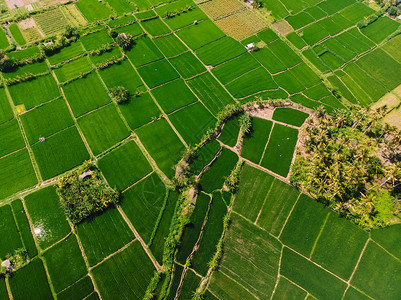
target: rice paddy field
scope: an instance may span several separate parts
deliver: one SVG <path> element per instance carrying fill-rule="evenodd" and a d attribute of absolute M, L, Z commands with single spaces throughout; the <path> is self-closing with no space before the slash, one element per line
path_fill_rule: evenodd
<path fill-rule="evenodd" d="M 144 299 L 192 299 L 236 299 L 398 299 L 401 279 L 401 225 L 366 232 L 288 184 L 301 128 L 313 110 L 322 107 L 327 111 L 347 109 L 353 105 L 369 106 L 401 85 L 400 21 L 380 15 L 364 2 L 353 0 L 264 0 L 260 11 L 238 0 L 213 0 L 200 3 L 189 0 L 164 1 L 156 0 L 80 0 L 35 14 L 30 19 L 11 21 L 0 33 L 0 46 L 18 65 L 10 71 L 1 73 L 0 106 L 0 262 L 20 248 L 27 251 L 27 262 L 11 276 L 0 279 L 0 299 L 75 299 Z M 63 214 L 54 184 L 63 176 L 88 160 L 94 162 L 104 181 L 120 194 L 119 204 L 75 225 Z M 213 128 L 226 106 L 252 103 L 258 99 L 291 100 L 291 105 L 251 114 L 252 131 L 242 139 L 240 116 L 228 119 L 215 139 L 199 149 L 187 166 L 196 178 L 198 190 L 187 211 L 180 211 L 183 196 L 175 187 L 176 165 L 185 152 L 200 141 L 209 128 Z M 42 49 L 44 43 L 69 26 L 77 26 L 77 38 L 47 56 Z M 187 216 L 174 256 L 166 256 L 174 240 L 177 213 Z M 229 191 L 226 179 L 237 166 L 240 171 L 238 191 Z M 131 99 L 118 105 L 111 92 L 118 86 L 126 88 Z M 128 48 L 120 47 L 112 36 L 116 34 L 132 34 L 134 43 Z M 211 262 L 220 246 L 224 249 L 217 268 Z"/>

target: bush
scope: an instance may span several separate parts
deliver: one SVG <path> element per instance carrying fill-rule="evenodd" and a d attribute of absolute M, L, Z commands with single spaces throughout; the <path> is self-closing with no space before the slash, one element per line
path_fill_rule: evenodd
<path fill-rule="evenodd" d="M 130 98 L 130 96 L 128 90 L 122 86 L 115 86 L 117 87 L 113 87 L 110 91 L 110 95 L 113 100 L 117 103 L 120 104 L 129 102 Z"/>
<path fill-rule="evenodd" d="M 77 224 L 92 215 L 118 203 L 120 198 L 118 193 L 109 186 L 102 179 L 100 172 L 91 162 L 87 161 L 77 170 L 64 177 L 56 184 L 57 192 L 60 197 L 61 206 L 65 213 L 72 223 Z M 85 173 L 85 177 L 81 176 Z"/>
<path fill-rule="evenodd" d="M 115 39 L 115 40 L 118 45 L 125 50 L 129 50 L 133 45 L 134 44 L 134 40 L 131 34 L 125 33 L 119 33 Z"/>

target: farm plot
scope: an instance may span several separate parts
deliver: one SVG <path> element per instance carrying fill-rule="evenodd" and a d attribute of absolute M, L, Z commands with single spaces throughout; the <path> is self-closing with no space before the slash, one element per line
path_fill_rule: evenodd
<path fill-rule="evenodd" d="M 115 29 L 116 32 L 119 33 L 124 33 L 128 34 L 128 33 L 135 37 L 144 33 L 143 29 L 141 27 L 138 22 L 131 24 L 121 27 Z"/>
<path fill-rule="evenodd" d="M 225 239 L 225 252 L 221 264 L 220 270 L 225 274 L 240 284 L 257 297 L 264 298 L 270 297 L 275 285 L 278 272 L 279 262 L 282 245 L 275 239 L 266 232 L 234 213 L 232 216 L 232 223 Z"/>
<path fill-rule="evenodd" d="M 2 138 L 0 141 L 0 157 L 1 157 L 10 153 L 25 147 L 25 143 L 17 121 L 14 119 L 4 124 L 0 125 L 0 135 Z"/>
<path fill-rule="evenodd" d="M 40 76 L 31 81 L 27 81 L 14 85 L 8 87 L 8 89 L 15 105 L 24 105 L 25 109 L 29 109 L 53 99 L 54 99 L 61 95 L 57 84 L 52 75 L 48 75 Z"/>
<path fill-rule="evenodd" d="M 314 200 L 303 194 L 299 198 L 280 236 L 281 241 L 286 245 L 306 256 L 309 257 L 313 249 L 316 240 L 322 228 L 325 224 L 330 213 L 330 211 Z"/>
<path fill-rule="evenodd" d="M 136 20 L 135 16 L 130 14 L 128 14 L 128 15 L 111 20 L 108 22 L 108 26 L 111 28 L 117 28 L 125 25 L 134 23 Z M 153 13 L 155 12 L 151 11 L 149 12 Z M 139 14 L 141 14 L 140 12 Z M 138 19 L 140 19 L 139 17 Z"/>
<path fill-rule="evenodd" d="M 167 194 L 167 190 L 164 184 L 155 172 L 151 174 L 123 193 L 123 199 L 121 203 L 121 207 L 128 218 L 145 243 L 150 243 L 159 215 L 162 211 Z"/>
<path fill-rule="evenodd" d="M 15 250 L 22 248 L 23 246 L 18 230 L 17 226 L 15 222 L 12 210 L 10 205 L 6 205 L 1 207 L 0 208 L 0 217 L 2 218 L 2 222 L 0 225 L 0 231 L 2 238 L 2 242 L 0 246 L 0 260 L 6 259 L 7 254 L 13 254 Z"/>
<path fill-rule="evenodd" d="M 166 120 L 162 119 L 140 128 L 136 131 L 141 141 L 162 172 L 169 176 L 173 176 L 175 172 L 172 167 L 177 163 L 181 156 L 181 152 L 184 150 L 184 146 L 176 134 Z"/>
<path fill-rule="evenodd" d="M 190 10 L 186 11 L 185 13 L 181 13 L 176 15 L 172 18 L 168 18 L 164 20 L 170 28 L 174 31 L 194 23 L 194 21 L 198 21 L 203 20 L 207 18 L 206 14 L 200 9 L 197 7 L 195 7 Z M 168 5 L 166 5 L 162 7 L 164 7 L 168 9 Z"/>
<path fill-rule="evenodd" d="M 170 119 L 173 125 L 178 131 L 188 145 L 194 145 L 199 142 L 207 130 L 208 129 L 213 127 L 216 120 L 210 112 L 199 102 L 198 102 L 169 115 L 169 119 Z"/>
<path fill-rule="evenodd" d="M 81 55 L 84 51 L 81 45 L 82 44 L 78 42 L 74 42 L 69 45 L 61 49 L 58 53 L 54 54 L 51 56 L 47 57 L 48 61 L 53 65 L 60 63 L 78 56 Z"/>
<path fill-rule="evenodd" d="M 27 43 L 38 41 L 44 37 L 44 34 L 39 31 L 35 22 L 33 18 L 28 18 L 19 22 L 18 23 L 18 27 L 19 27 L 22 34 Z"/>
<path fill-rule="evenodd" d="M 301 126 L 309 115 L 306 113 L 295 109 L 289 108 L 276 108 L 274 111 L 273 116 L 273 120 L 278 121 L 292 125 L 299 127 Z"/>
<path fill-rule="evenodd" d="M 10 52 L 7 54 L 9 57 L 14 59 L 18 61 L 21 60 L 25 59 L 32 58 L 40 54 L 41 51 L 40 50 L 37 46 L 32 46 L 21 50 Z"/>
<path fill-rule="evenodd" d="M 32 150 L 40 170 L 43 179 L 48 179 L 61 174 L 79 165 L 89 158 L 88 152 L 75 126 L 73 126 L 47 138 L 44 142 L 38 142 L 32 146 Z"/>
<path fill-rule="evenodd" d="M 99 167 L 105 176 L 110 186 L 115 187 L 120 190 L 123 190 L 152 171 L 151 167 L 142 153 L 140 149 L 135 143 L 134 141 L 129 141 L 101 158 L 98 162 Z"/>
<path fill-rule="evenodd" d="M 119 64 L 115 64 L 105 69 L 99 71 L 100 75 L 107 87 L 110 89 L 116 86 L 122 86 L 126 88 L 131 94 L 135 94 L 137 92 L 144 91 L 145 88 L 141 79 L 133 68 L 127 60 L 125 60 Z"/>
<path fill-rule="evenodd" d="M 0 31 L 0 49 L 4 49 L 3 50 L 7 49 L 10 45 L 10 43 L 6 34 L 2 28 Z"/>
<path fill-rule="evenodd" d="M 94 266 L 111 254 L 123 247 L 128 243 L 134 240 L 135 236 L 119 212 L 116 208 L 109 208 L 101 214 L 96 216 L 95 218 L 89 219 L 84 221 L 77 226 L 77 232 L 87 259 L 90 266 Z"/>
<path fill-rule="evenodd" d="M 135 242 L 123 251 L 116 254 L 109 259 L 93 269 L 93 276 L 100 293 L 102 299 L 115 299 L 115 295 L 117 294 L 126 299 L 142 299 L 145 293 L 146 288 L 152 277 L 155 269 L 151 262 L 142 248 L 139 242 Z M 137 271 L 141 269 L 141 273 Z"/>
<path fill-rule="evenodd" d="M 39 141 L 39 138 L 43 137 L 47 137 L 66 128 L 75 125 L 64 99 L 58 99 L 54 101 L 39 107 L 33 110 L 23 114 L 20 116 L 24 129 L 25 133 L 29 143 L 32 144 Z"/>
<path fill-rule="evenodd" d="M 70 83 L 63 86 L 62 88 L 65 96 L 68 102 L 75 117 L 77 117 L 99 107 L 107 104 L 111 102 L 106 90 L 99 78 L 95 72 L 94 72 L 83 78 L 75 80 Z M 87 88 L 89 86 L 92 88 Z"/>
<path fill-rule="evenodd" d="M 55 35 L 56 34 L 64 31 L 65 29 L 69 24 L 68 20 L 65 17 L 60 8 L 56 8 L 37 15 L 34 15 L 33 18 L 41 31 L 47 36 Z"/>
<path fill-rule="evenodd" d="M 306 295 L 307 295 L 306 291 L 303 290 L 288 280 L 281 276 L 280 276 L 278 284 L 276 288 L 273 296 L 272 299 L 306 299 Z"/>
<path fill-rule="evenodd" d="M 89 276 L 87 276 L 70 286 L 69 287 L 58 294 L 57 295 L 57 299 L 64 300 L 84 298 L 90 295 L 94 290 L 93 284 L 92 281 Z"/>
<path fill-rule="evenodd" d="M 130 2 L 131 1 L 119 0 L 106 0 L 106 1 L 116 13 L 118 15 L 122 15 L 130 12 L 135 10 L 136 8 L 135 4 Z"/>
<path fill-rule="evenodd" d="M 371 233 L 371 237 L 375 242 L 384 247 L 384 248 L 395 256 L 401 259 L 401 249 L 400 244 L 396 243 L 398 239 L 401 234 L 401 226 L 398 224 L 383 228 L 381 228 L 376 230 L 372 230 Z"/>
<path fill-rule="evenodd" d="M 10 288 L 13 299 L 20 300 L 26 299 L 26 295 L 34 295 L 35 299 L 51 299 L 53 298 L 42 261 L 39 259 L 34 259 L 26 266 L 19 270 L 15 274 L 9 281 Z"/>
<path fill-rule="evenodd" d="M 164 111 L 164 112 L 168 114 L 182 107 L 195 102 L 197 99 L 196 97 L 186 85 L 184 81 L 180 79 L 178 79 L 161 86 L 152 90 L 151 92 L 154 96 L 156 100 L 161 107 Z"/>
<path fill-rule="evenodd" d="M 0 170 L 3 170 L 0 174 L 0 198 L 2 199 L 7 197 L 15 193 L 25 189 L 34 185 L 38 182 L 28 152 L 25 148 L 0 159 Z"/>
<path fill-rule="evenodd" d="M 259 67 L 260 65 L 256 59 L 251 55 L 247 53 L 239 57 L 229 61 L 216 67 L 212 69 L 212 72 L 223 85 L 227 84 L 242 75 L 250 71 Z M 262 51 L 258 51 L 257 53 Z"/>
<path fill-rule="evenodd" d="M 225 33 L 230 36 L 238 40 L 242 40 L 249 37 L 254 34 L 266 28 L 267 24 L 254 12 L 250 10 L 246 9 L 216 21 L 217 26 Z"/>
<path fill-rule="evenodd" d="M 260 67 L 251 71 L 232 81 L 225 86 L 231 94 L 236 98 L 243 98 L 250 95 L 263 91 L 277 89 L 278 87 L 269 72 L 264 69 L 265 68 Z"/>
<path fill-rule="evenodd" d="M 96 0 L 81 0 L 76 3 L 76 5 L 88 22 L 92 22 L 98 20 L 104 19 L 112 15 L 113 15 L 113 11 L 105 4 L 107 3 L 100 2 Z"/>
<path fill-rule="evenodd" d="M 177 32 L 177 34 L 191 49 L 195 50 L 224 36 L 224 34 L 213 22 L 209 20 L 205 20 L 197 25 L 190 26 Z"/>
<path fill-rule="evenodd" d="M 253 53 L 252 54 L 255 59 L 262 65 L 272 74 L 273 74 L 286 70 L 286 66 L 271 50 L 267 47 L 265 47 Z"/>
<path fill-rule="evenodd" d="M 54 72 L 59 82 L 65 82 L 75 78 L 83 74 L 90 72 L 93 68 L 90 63 L 87 57 L 82 57 L 67 63 L 58 68 L 54 70 Z"/>
<path fill-rule="evenodd" d="M 92 51 L 100 48 L 104 45 L 108 45 L 112 43 L 113 43 L 113 39 L 109 36 L 106 29 L 104 29 L 99 31 L 85 35 L 80 37 L 80 40 L 87 51 Z"/>
<path fill-rule="evenodd" d="M 310 261 L 301 256 L 289 249 L 285 247 L 281 264 L 280 273 L 281 274 L 292 281 L 308 290 L 313 296 L 323 299 L 336 299 L 341 298 L 347 286 L 347 284 L 323 269 L 317 266 Z"/>
<path fill-rule="evenodd" d="M 211 74 L 206 73 L 189 80 L 188 83 L 189 87 L 191 88 L 201 101 L 215 116 L 222 108 L 228 104 L 234 103 L 234 101 L 231 97 L 220 84 L 215 80 Z"/>
<path fill-rule="evenodd" d="M 244 299 L 257 300 L 256 296 L 252 295 L 249 291 L 242 286 L 237 283 L 232 279 L 220 271 L 214 272 L 209 284 L 208 289 L 205 295 L 205 299 L 211 300 L 216 299 L 229 299 L 240 300 Z M 213 294 L 210 293 L 209 290 L 212 291 Z M 215 295 L 220 298 L 212 296 Z"/>
<path fill-rule="evenodd" d="M 161 112 L 155 102 L 149 94 L 150 93 L 143 93 L 130 100 L 129 103 L 125 103 L 119 106 L 119 108 L 130 128 L 133 130 L 152 121 L 160 116 Z"/>
<path fill-rule="evenodd" d="M 103 65 L 114 60 L 121 59 L 123 58 L 123 55 L 120 49 L 116 47 L 114 47 L 109 51 L 104 52 L 100 55 L 90 55 L 89 57 L 92 63 L 97 67 L 104 67 L 101 65 Z"/>
<path fill-rule="evenodd" d="M 252 118 L 253 129 L 251 133 L 244 138 L 243 146 L 241 152 L 241 156 L 253 162 L 258 164 L 262 158 L 265 148 L 267 142 L 271 132 L 273 125 L 271 121 L 259 118 Z"/>
<path fill-rule="evenodd" d="M 205 46 L 200 48 L 196 51 L 197 55 L 204 64 L 209 65 L 215 66 L 229 60 L 234 58 L 246 52 L 245 47 L 235 40 L 229 37 L 224 37 L 220 39 Z"/>
<path fill-rule="evenodd" d="M 45 62 L 36 62 L 38 63 L 29 64 L 23 65 L 25 66 L 18 67 L 12 72 L 3 72 L 3 77 L 6 79 L 10 79 L 15 78 L 19 76 L 25 76 L 30 73 L 34 75 L 42 74 L 48 72 L 49 70 Z"/>
<path fill-rule="evenodd" d="M 74 26 L 78 27 L 87 25 L 88 22 L 84 17 L 75 4 L 68 4 L 62 7 L 61 8 L 61 9 L 67 18 Z"/>
<path fill-rule="evenodd" d="M 135 40 L 135 44 L 130 50 L 126 52 L 128 56 L 134 65 L 135 67 L 139 67 L 143 65 L 163 58 L 163 56 L 156 46 L 153 42 L 152 39 L 147 36 L 142 36 Z"/>
<path fill-rule="evenodd" d="M 169 28 L 162 22 L 160 18 L 154 18 L 154 19 L 143 21 L 142 20 L 141 25 L 145 30 L 147 32 L 152 36 L 157 36 L 166 34 L 171 32 L 170 31 Z"/>
<path fill-rule="evenodd" d="M 94 155 L 97 155 L 101 153 L 120 142 L 124 139 L 129 136 L 129 131 L 123 122 L 114 104 L 110 104 L 82 117 L 78 119 L 78 123 Z"/>
<path fill-rule="evenodd" d="M 64 213 L 60 206 L 59 199 L 54 187 L 50 186 L 40 190 L 25 197 L 24 201 L 32 226 L 34 234 L 40 248 L 45 249 L 52 245 L 66 236 L 71 230 Z"/>
<path fill-rule="evenodd" d="M 240 130 L 239 117 L 235 117 L 230 119 L 225 123 L 221 133 L 219 137 L 218 136 L 219 141 L 220 141 L 226 145 L 233 147 L 237 144 L 239 131 Z"/>
<path fill-rule="evenodd" d="M 268 195 L 272 185 L 274 181 L 274 177 L 264 172 L 245 164 L 241 170 L 240 179 L 240 183 L 233 206 L 233 210 L 239 213 L 243 217 L 248 219 L 252 222 L 255 222 L 264 203 Z M 249 201 L 250 198 L 254 201 Z"/>
<path fill-rule="evenodd" d="M 185 79 L 189 79 L 201 73 L 206 71 L 206 69 L 200 61 L 189 51 L 188 51 L 176 57 L 169 59 L 170 62 L 180 75 Z"/>
<path fill-rule="evenodd" d="M 190 163 L 190 168 L 191 172 L 195 174 L 199 174 L 202 170 L 216 155 L 221 148 L 219 143 L 215 140 L 208 143 L 199 149 L 196 153 L 193 160 Z"/>
<path fill-rule="evenodd" d="M 16 23 L 12 23 L 8 28 L 12 36 L 17 43 L 17 44 L 21 46 L 26 44 L 26 41 L 21 32 L 17 24 Z"/>
<path fill-rule="evenodd" d="M 196 290 L 200 283 L 201 279 L 200 277 L 196 275 L 193 271 L 189 270 L 188 270 L 185 275 L 181 286 L 179 291 L 179 295 L 177 299 L 188 299 L 193 295 L 193 291 Z"/>
<path fill-rule="evenodd" d="M 173 68 L 167 60 L 164 59 L 159 61 L 149 64 L 138 69 L 140 75 L 149 88 L 153 88 L 167 82 L 175 79 L 179 77 L 179 75 Z"/>
<path fill-rule="evenodd" d="M 367 26 L 361 29 L 361 32 L 367 37 L 371 40 L 378 44 L 385 40 L 388 36 L 395 32 L 399 27 L 400 25 L 398 22 L 394 21 L 387 17 L 380 17 L 375 21 Z"/>
<path fill-rule="evenodd" d="M 58 293 L 87 274 L 86 266 L 76 239 L 75 235 L 71 235 L 66 239 L 57 244 L 47 251 L 43 255 L 55 292 Z"/>
<path fill-rule="evenodd" d="M 173 34 L 163 36 L 153 39 L 153 41 L 163 54 L 167 57 L 173 57 L 178 55 L 186 51 L 187 49 L 183 43 Z"/>
<path fill-rule="evenodd" d="M 226 177 L 230 174 L 232 170 L 235 166 L 238 160 L 238 156 L 233 152 L 225 148 L 221 152 L 218 157 L 213 163 L 206 171 L 202 177 L 199 183 L 200 186 L 205 192 L 210 193 L 218 189 L 221 189 L 224 183 Z"/>
<path fill-rule="evenodd" d="M 30 258 L 35 257 L 38 253 L 32 234 L 30 226 L 21 200 L 17 199 L 12 202 L 11 205 L 14 215 L 15 219 L 24 247 L 27 251 Z M 7 232 L 10 233 L 10 227 L 7 227 Z"/>
<path fill-rule="evenodd" d="M 191 261 L 191 267 L 199 274 L 205 277 L 209 269 L 208 263 L 211 259 L 215 251 L 216 245 L 221 237 L 223 230 L 223 220 L 227 212 L 227 207 L 222 197 L 221 193 L 213 193 L 213 198 L 210 207 L 206 223 L 203 230 L 201 239 L 198 248 L 194 254 Z"/>
<path fill-rule="evenodd" d="M 213 1 L 209 1 L 199 4 L 199 6 L 211 19 L 216 20 L 216 19 L 238 11 L 241 10 L 245 9 L 245 6 L 240 3 L 239 1 L 233 0 L 211 0 Z"/>
<path fill-rule="evenodd" d="M 190 217 L 190 222 L 185 226 L 182 237 L 179 250 L 177 254 L 176 260 L 181 263 L 184 264 L 191 253 L 200 234 L 202 226 L 206 217 L 211 199 L 210 196 L 200 192 L 196 199 L 196 204 L 194 209 Z"/>

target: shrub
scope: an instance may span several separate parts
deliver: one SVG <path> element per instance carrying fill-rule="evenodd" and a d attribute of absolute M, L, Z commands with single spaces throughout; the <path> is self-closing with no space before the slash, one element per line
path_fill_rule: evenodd
<path fill-rule="evenodd" d="M 115 39 L 115 40 L 118 45 L 125 50 L 129 50 L 133 45 L 134 44 L 134 40 L 131 34 L 125 33 L 119 33 Z"/>
<path fill-rule="evenodd" d="M 110 95 L 113 100 L 117 103 L 120 104 L 129 102 L 130 98 L 129 91 L 125 88 L 122 86 L 115 86 L 117 87 L 113 87 L 110 91 Z"/>
<path fill-rule="evenodd" d="M 120 198 L 118 193 L 109 186 L 102 179 L 100 172 L 91 162 L 87 161 L 77 170 L 65 176 L 56 184 L 57 192 L 60 197 L 61 206 L 72 223 L 77 224 L 92 215 L 118 203 Z M 85 174 L 87 176 L 81 176 Z"/>

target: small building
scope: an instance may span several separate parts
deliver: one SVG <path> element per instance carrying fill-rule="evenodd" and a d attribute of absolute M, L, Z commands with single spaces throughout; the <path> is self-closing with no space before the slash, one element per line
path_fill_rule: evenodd
<path fill-rule="evenodd" d="M 44 142 L 46 140 L 45 137 L 40 137 L 39 140 L 39 142 Z"/>
<path fill-rule="evenodd" d="M 86 171 L 79 175 L 79 179 L 83 179 L 84 180 L 90 177 L 91 177 L 91 176 L 93 172 L 92 170 L 87 170 L 89 171 Z"/>
<path fill-rule="evenodd" d="M 1 265 L 1 266 L 6 268 L 8 270 L 12 270 L 13 266 L 13 265 L 10 260 L 6 260 L 2 262 Z"/>
<path fill-rule="evenodd" d="M 245 49 L 246 47 L 247 51 L 251 51 L 255 48 L 255 44 L 254 43 L 250 43 L 246 45 L 245 44 Z"/>
<path fill-rule="evenodd" d="M 198 21 L 196 20 L 194 20 L 193 24 L 196 25 L 198 24 Z"/>

